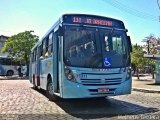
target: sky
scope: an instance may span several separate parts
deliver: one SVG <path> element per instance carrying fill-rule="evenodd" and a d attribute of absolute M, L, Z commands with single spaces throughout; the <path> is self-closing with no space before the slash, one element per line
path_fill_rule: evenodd
<path fill-rule="evenodd" d="M 4 35 L 9 36 L 28 30 L 33 30 L 41 39 L 49 29 L 58 19 L 62 14 L 69 13 L 76 13 L 91 14 L 104 16 L 118 19 L 124 22 L 125 26 L 128 30 L 128 34 L 131 38 L 132 43 L 135 44 L 135 43 L 142 44 L 142 40 L 147 36 L 153 33 L 156 37 L 160 37 L 160 22 L 159 18 L 160 14 L 160 10 L 157 3 L 157 0 L 0 0 L 0 35 Z"/>

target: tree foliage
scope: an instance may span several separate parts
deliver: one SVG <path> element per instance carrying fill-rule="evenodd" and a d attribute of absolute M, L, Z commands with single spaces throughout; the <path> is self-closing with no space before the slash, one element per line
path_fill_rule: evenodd
<path fill-rule="evenodd" d="M 9 56 L 11 57 L 15 57 L 17 59 L 21 61 L 25 61 L 26 64 L 28 64 L 29 60 L 30 53 L 31 49 L 35 44 L 38 40 L 38 36 L 31 34 L 34 32 L 32 31 L 26 31 L 24 32 L 19 33 L 16 35 L 14 35 L 9 38 L 5 43 L 4 46 L 1 51 L 2 53 L 9 52 Z"/>
<path fill-rule="evenodd" d="M 144 66 L 144 56 L 143 58 L 144 53 L 141 46 L 140 46 L 136 44 L 137 45 L 133 45 L 133 49 L 132 47 L 133 51 L 131 54 L 131 60 L 133 64 L 134 64 L 136 68 L 139 67 L 140 68 Z"/>
<path fill-rule="evenodd" d="M 149 54 L 160 54 L 160 38 L 159 37 L 155 37 L 155 35 L 154 34 L 150 34 L 150 35 L 145 37 L 143 40 L 143 42 L 147 42 L 146 43 L 143 47 L 145 48 L 145 51 Z"/>
<path fill-rule="evenodd" d="M 131 54 L 132 68 L 135 69 L 133 70 L 137 72 L 137 76 L 139 80 L 139 69 L 141 69 L 145 67 L 146 66 L 153 66 L 154 64 L 154 60 L 148 59 L 150 58 L 145 58 L 143 57 L 146 52 L 144 51 L 142 46 L 135 44 L 137 45 L 133 45 L 133 52 Z"/>

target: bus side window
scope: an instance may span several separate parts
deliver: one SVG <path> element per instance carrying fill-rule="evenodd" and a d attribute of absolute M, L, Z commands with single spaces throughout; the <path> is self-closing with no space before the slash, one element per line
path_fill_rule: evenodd
<path fill-rule="evenodd" d="M 43 41 L 42 48 L 42 52 L 43 50 L 42 56 L 45 57 L 46 50 L 45 43 L 45 38 Z"/>
<path fill-rule="evenodd" d="M 6 63 L 5 58 L 3 58 L 1 59 L 2 63 L 0 64 L 5 65 Z"/>
<path fill-rule="evenodd" d="M 37 57 L 37 47 L 35 50 L 35 56 L 34 57 L 36 58 L 34 58 L 36 62 L 37 58 L 36 55 Z"/>
<path fill-rule="evenodd" d="M 48 47 L 49 37 L 46 38 L 45 47 L 46 51 L 45 52 L 45 57 L 48 57 L 49 56 L 48 51 Z"/>
<path fill-rule="evenodd" d="M 41 56 L 41 45 L 40 45 L 37 50 L 37 61 Z"/>
<path fill-rule="evenodd" d="M 32 55 L 33 59 L 32 57 L 32 62 L 34 62 L 34 58 L 35 52 L 33 50 L 33 57 Z"/>
<path fill-rule="evenodd" d="M 34 60 L 34 51 L 31 55 L 32 59 L 31 58 L 33 64 Z"/>
<path fill-rule="evenodd" d="M 40 59 L 43 59 L 43 41 L 42 44 L 40 46 Z"/>
<path fill-rule="evenodd" d="M 48 37 L 44 39 L 43 44 L 43 57 L 48 57 Z"/>
<path fill-rule="evenodd" d="M 12 65 L 11 62 L 11 58 L 7 58 L 5 62 L 6 62 L 5 65 Z"/>
<path fill-rule="evenodd" d="M 53 41 L 52 36 L 53 38 L 53 34 L 52 32 L 49 36 L 48 47 L 48 55 L 51 56 L 53 51 Z"/>
<path fill-rule="evenodd" d="M 33 51 L 32 56 L 31 54 L 32 58 L 32 62 L 34 62 L 38 59 L 36 59 L 37 53 L 37 49 L 36 47 Z"/>

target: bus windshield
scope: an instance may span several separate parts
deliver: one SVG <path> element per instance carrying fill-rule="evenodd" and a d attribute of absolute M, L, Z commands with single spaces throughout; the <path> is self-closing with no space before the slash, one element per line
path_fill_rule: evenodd
<path fill-rule="evenodd" d="M 66 65 L 75 67 L 94 68 L 109 68 L 124 67 L 129 65 L 129 60 L 130 58 L 128 50 L 127 45 L 126 33 L 123 31 L 112 30 L 104 29 L 100 29 L 83 27 L 77 27 L 65 26 L 64 35 L 64 61 Z"/>

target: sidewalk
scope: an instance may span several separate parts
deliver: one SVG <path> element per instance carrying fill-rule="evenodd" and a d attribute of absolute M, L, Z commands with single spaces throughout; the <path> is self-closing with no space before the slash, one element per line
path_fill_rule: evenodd
<path fill-rule="evenodd" d="M 141 77 L 140 76 L 140 80 L 137 79 L 137 77 L 132 77 L 132 87 L 133 91 L 147 92 L 152 93 L 160 93 L 160 84 L 155 84 L 155 80 L 151 78 L 153 77 L 150 75 L 146 75 Z"/>

